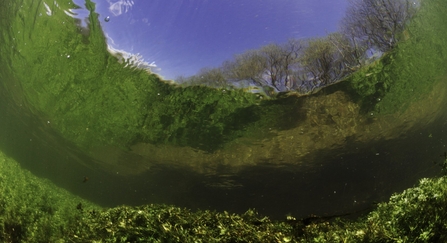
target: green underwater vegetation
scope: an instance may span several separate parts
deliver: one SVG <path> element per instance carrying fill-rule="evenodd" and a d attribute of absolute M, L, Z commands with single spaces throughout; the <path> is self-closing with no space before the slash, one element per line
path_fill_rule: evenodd
<path fill-rule="evenodd" d="M 44 7 L 40 1 L 23 1 L 19 4 L 3 1 L 0 5 L 0 26 L 11 26 L 2 30 L 1 41 L 2 88 L 9 90 L 18 86 L 13 98 L 49 121 L 57 132 L 81 148 L 110 145 L 126 148 L 137 142 L 178 146 L 188 146 L 209 152 L 215 151 L 236 138 L 262 136 L 259 132 L 267 129 L 286 130 L 295 126 L 298 121 L 290 118 L 289 114 L 299 109 L 304 98 L 292 95 L 270 99 L 261 95 L 233 89 L 216 89 L 208 87 L 182 87 L 173 85 L 146 71 L 134 68 L 108 53 L 93 3 L 87 1 L 90 16 L 87 30 L 62 11 L 73 7 L 73 2 L 61 1 L 58 6 L 52 5 L 52 17 L 46 16 Z M 357 220 L 337 219 L 328 220 L 318 217 L 296 219 L 291 216 L 281 221 L 273 221 L 250 210 L 240 215 L 226 212 L 194 211 L 166 205 L 124 206 L 113 208 L 102 208 L 70 194 L 44 179 L 38 178 L 19 166 L 17 162 L 0 153 L 0 241 L 5 242 L 441 242 L 446 241 L 447 183 L 445 176 L 421 179 L 418 185 L 392 196 L 388 202 L 379 203 L 373 211 Z M 424 0 L 420 10 L 404 34 L 408 36 L 392 51 L 379 60 L 335 84 L 326 87 L 309 99 L 342 91 L 361 107 L 362 113 L 376 117 L 405 112 L 438 84 L 445 82 L 447 54 L 445 25 L 447 21 L 444 11 L 447 7 L 447 2 L 439 0 Z"/>
<path fill-rule="evenodd" d="M 447 238 L 447 224 L 445 220 L 447 216 L 447 176 L 421 179 L 416 186 L 395 194 L 387 202 L 379 203 L 373 211 L 355 220 L 331 217 L 311 216 L 307 218 L 297 219 L 290 215 L 281 220 L 272 220 L 251 209 L 242 214 L 204 210 L 194 211 L 169 205 L 155 204 L 132 207 L 124 205 L 112 208 L 102 208 L 59 188 L 48 180 L 37 177 L 19 166 L 17 162 L 1 153 L 0 158 L 0 211 L 0 241 L 6 242 L 150 242 L 301 242 L 444 242 Z"/>
<path fill-rule="evenodd" d="M 161 80 L 158 76 L 136 68 L 127 62 L 110 54 L 93 3 L 87 0 L 86 5 L 90 12 L 86 27 L 65 13 L 63 9 L 74 8 L 72 1 L 65 1 L 51 7 L 51 16 L 46 15 L 44 6 L 34 1 L 24 1 L 21 5 L 13 4 L 2 6 L 4 26 L 10 21 L 14 24 L 4 32 L 2 50 L 10 60 L 4 60 L 5 65 L 14 75 L 12 79 L 20 81 L 21 95 L 28 108 L 51 122 L 53 128 L 68 140 L 87 150 L 92 147 L 112 145 L 125 149 L 136 143 L 143 143 L 179 146 L 187 146 L 208 152 L 212 152 L 222 148 L 228 143 L 239 137 L 259 137 L 266 130 L 285 130 L 295 127 L 303 117 L 294 115 L 303 105 L 305 98 L 292 93 L 271 99 L 263 94 L 254 94 L 238 89 L 213 88 L 202 86 L 183 87 Z M 446 39 L 443 29 L 445 21 L 433 8 L 443 3 L 434 2 L 422 7 L 405 33 L 406 40 L 398 44 L 395 49 L 376 62 L 363 68 L 337 83 L 317 93 L 329 93 L 335 90 L 342 90 L 361 106 L 363 113 L 388 114 L 400 112 L 432 89 L 438 78 L 443 76 L 446 56 L 442 43 Z"/>
<path fill-rule="evenodd" d="M 376 114 L 392 114 L 404 112 L 409 107 L 411 103 L 421 101 L 426 93 L 430 90 L 433 84 L 439 81 L 444 82 L 446 71 L 445 67 L 447 50 L 443 45 L 447 37 L 446 33 L 442 30 L 447 23 L 447 19 L 439 15 L 437 9 L 443 7 L 445 3 L 438 1 L 422 1 L 422 6 L 403 33 L 400 33 L 403 37 L 393 50 L 387 53 L 382 57 L 369 65 L 363 67 L 349 76 L 345 80 L 328 89 L 346 89 L 354 92 L 348 92 L 354 100 L 360 104 L 364 112 L 373 112 Z"/>

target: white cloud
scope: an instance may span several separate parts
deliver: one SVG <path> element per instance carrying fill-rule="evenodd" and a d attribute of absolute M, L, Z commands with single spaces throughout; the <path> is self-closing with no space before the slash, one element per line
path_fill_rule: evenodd
<path fill-rule="evenodd" d="M 111 5 L 109 6 L 109 10 L 114 16 L 118 16 L 129 11 L 132 7 L 134 5 L 134 1 L 130 0 L 119 0 L 115 2 L 111 0 L 107 0 L 107 2 Z"/>
<path fill-rule="evenodd" d="M 110 45 L 108 45 L 108 51 L 122 62 L 126 62 L 126 66 L 131 66 L 136 67 L 142 69 L 148 70 L 154 73 L 155 72 L 160 72 L 161 68 L 158 67 L 154 61 L 150 63 L 145 61 L 142 55 L 138 53 L 135 54 L 121 50 L 115 48 Z"/>

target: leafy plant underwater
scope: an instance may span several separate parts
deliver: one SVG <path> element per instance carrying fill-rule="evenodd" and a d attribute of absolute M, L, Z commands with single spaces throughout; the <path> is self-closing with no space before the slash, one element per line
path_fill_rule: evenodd
<path fill-rule="evenodd" d="M 308 224 L 300 220 L 273 221 L 261 216 L 250 210 L 241 215 L 208 211 L 191 212 L 190 210 L 163 205 L 150 205 L 138 207 L 130 207 L 124 206 L 111 209 L 103 209 L 79 198 L 75 197 L 47 182 L 32 176 L 29 172 L 24 171 L 13 161 L 2 154 L 0 162 L 1 167 L 0 182 L 0 240 L 4 242 L 168 242 L 330 242 L 446 242 L 447 182 L 445 176 L 429 179 L 421 179 L 417 187 L 410 188 L 401 193 L 393 195 L 388 202 L 379 204 L 376 209 L 361 219 L 354 221 L 339 219 L 332 221 L 314 221 Z M 445 21 L 433 21 L 428 18 L 417 21 L 427 22 L 422 25 L 433 27 L 424 29 L 413 29 L 413 34 L 419 31 L 424 33 L 416 35 L 421 39 L 413 43 L 424 43 L 411 47 L 418 51 L 414 55 L 427 65 L 412 65 L 420 76 L 427 72 L 431 75 L 425 79 L 416 76 L 413 80 L 424 80 L 428 82 L 433 79 L 433 74 L 445 74 L 445 53 L 442 48 L 445 33 L 435 30 L 440 26 L 444 27 Z M 394 112 L 392 105 L 414 94 L 401 89 L 394 88 L 395 93 L 389 96 L 380 105 Z M 391 85 L 409 85 L 415 90 L 423 89 L 423 82 L 414 82 L 386 83 L 392 79 L 387 75 L 383 90 L 388 90 Z M 64 103 L 58 103 L 51 99 L 47 100 L 38 100 L 41 107 L 47 108 L 53 105 L 59 105 L 53 110 L 64 109 Z M 66 72 L 67 80 L 84 80 L 70 75 L 80 73 L 77 68 L 88 64 L 81 63 L 74 66 L 75 72 Z M 82 98 L 89 93 L 78 87 L 69 94 Z M 359 85 L 358 89 L 373 94 L 377 86 Z M 444 9 L 445 3 L 438 1 L 432 1 L 431 9 L 425 10 Z M 134 89 L 132 80 L 124 80 L 119 88 Z M 119 124 L 120 119 L 114 120 L 107 116 L 106 125 Z M 433 61 L 431 55 L 422 54 L 440 50 L 436 56 L 438 61 Z M 73 140 L 85 138 L 80 132 L 73 132 Z M 398 53 L 394 58 L 411 61 L 403 53 Z M 120 131 L 135 131 L 134 127 L 126 127 L 127 122 Z M 439 33 L 438 38 L 433 39 L 429 32 Z M 121 141 L 131 141 L 134 137 L 123 137 Z M 415 70 L 406 70 L 404 79 Z M 436 48 L 425 49 L 433 41 Z M 162 90 L 165 86 L 156 82 L 160 86 L 153 90 Z M 51 65 L 58 65 L 60 60 L 52 60 Z M 78 111 L 73 111 L 73 117 L 79 117 Z M 92 77 L 83 77 L 88 81 L 93 81 Z M 99 92 L 99 94 L 113 94 L 113 92 Z M 104 136 L 106 141 L 113 141 L 110 137 Z M 210 112 L 208 108 L 204 106 L 204 113 Z M 61 118 L 61 123 L 71 119 Z M 402 45 L 413 45 L 412 41 Z M 85 127 L 80 127 L 78 131 L 85 130 Z M 116 107 L 114 103 L 106 107 Z M 108 135 L 109 130 L 101 131 Z M 101 118 L 102 113 L 90 115 L 97 115 Z M 90 75 L 86 72 L 78 75 Z M 77 45 L 81 50 L 83 45 Z M 377 69 L 383 75 L 383 70 Z"/>
<path fill-rule="evenodd" d="M 209 211 L 193 211 L 163 204 L 133 207 L 129 206 L 121 206 L 113 208 L 102 208 L 69 193 L 46 180 L 38 178 L 20 167 L 17 162 L 7 157 L 2 153 L 0 157 L 0 168 L 2 172 L 0 176 L 0 241 L 5 242 L 304 242 L 446 242 L 447 235 L 447 176 L 421 179 L 417 186 L 393 195 L 388 202 L 379 203 L 373 211 L 356 220 L 351 220 L 340 218 L 331 219 L 315 217 L 302 219 L 296 219 L 290 216 L 283 220 L 272 220 L 259 214 L 254 210 L 249 210 L 243 214 Z"/>

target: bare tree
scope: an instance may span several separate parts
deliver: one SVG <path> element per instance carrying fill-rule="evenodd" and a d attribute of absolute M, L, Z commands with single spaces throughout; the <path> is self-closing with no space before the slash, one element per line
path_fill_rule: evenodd
<path fill-rule="evenodd" d="M 353 36 L 348 36 L 339 32 L 328 34 L 327 39 L 334 47 L 336 49 L 334 54 L 336 59 L 340 62 L 341 68 L 341 76 L 344 76 L 356 70 L 361 66 L 361 62 L 365 57 L 367 47 L 364 45 L 360 45 Z"/>
<path fill-rule="evenodd" d="M 326 37 L 308 40 L 301 40 L 291 39 L 285 44 L 270 44 L 257 50 L 250 50 L 235 56 L 233 60 L 224 62 L 222 66 L 217 68 L 204 68 L 198 74 L 188 78 L 179 77 L 180 82 L 188 84 L 202 84 L 217 87 L 222 87 L 233 85 L 239 81 L 249 82 L 265 89 L 280 91 L 297 89 L 303 92 L 307 92 L 318 86 L 326 85 L 334 82 L 357 70 L 365 62 L 367 50 L 388 51 L 396 45 L 406 25 L 414 15 L 419 5 L 415 0 L 350 0 L 351 4 L 342 22 L 341 31 L 331 34 Z"/>
<path fill-rule="evenodd" d="M 313 81 L 315 86 L 326 85 L 333 82 L 337 80 L 342 76 L 343 70 L 343 64 L 337 49 L 336 46 L 333 45 L 328 37 L 324 38 L 321 38 L 310 40 L 301 57 L 300 60 L 303 70 L 306 74 L 307 78 Z"/>
<path fill-rule="evenodd" d="M 276 88 L 279 92 L 283 89 L 288 89 L 290 86 L 292 67 L 298 60 L 299 51 L 301 50 L 301 45 L 299 41 L 294 40 L 290 40 L 287 44 L 284 45 L 270 44 L 261 48 L 260 53 L 265 57 L 266 61 L 266 72 L 269 76 L 269 80 L 272 86 Z"/>
<path fill-rule="evenodd" d="M 224 87 L 228 85 L 226 78 L 222 69 L 220 68 L 202 68 L 196 76 L 198 77 L 200 83 L 203 84 L 214 87 Z"/>
<path fill-rule="evenodd" d="M 342 49 L 351 50 L 349 51 L 351 55 L 346 57 L 346 58 L 351 61 L 348 62 L 353 66 L 347 67 L 354 70 L 353 71 L 358 67 L 362 65 L 364 60 L 366 59 L 366 52 L 369 48 L 368 42 L 365 38 L 359 37 L 357 35 L 351 27 L 351 29 L 347 28 L 342 28 L 341 32 L 337 32 L 342 36 L 338 38 L 346 40 L 342 41 L 346 43 L 346 47 Z"/>
<path fill-rule="evenodd" d="M 301 54 L 304 49 L 304 42 L 301 40 L 293 39 L 289 39 L 289 41 L 283 46 L 284 50 L 286 50 L 284 54 L 284 64 L 286 71 L 286 77 L 283 85 L 289 89 L 295 86 L 295 85 L 298 80 L 295 76 L 299 75 L 301 68 L 299 64 L 299 58 Z"/>
<path fill-rule="evenodd" d="M 290 76 L 292 72 L 291 68 L 297 62 L 299 53 L 301 49 L 301 42 L 296 40 L 290 40 L 286 45 L 270 44 L 258 50 L 251 50 L 236 56 L 234 60 L 225 62 L 223 66 L 224 71 L 229 79 L 238 80 L 250 80 L 256 84 L 262 86 L 270 86 L 279 91 L 290 88 Z"/>
<path fill-rule="evenodd" d="M 225 87 L 229 85 L 222 69 L 220 68 L 202 68 L 198 73 L 198 74 L 188 77 L 179 76 L 176 79 L 177 82 L 185 85 L 205 85 L 213 87 Z"/>
<path fill-rule="evenodd" d="M 266 69 L 267 64 L 265 58 L 261 54 L 259 50 L 251 50 L 244 53 L 235 56 L 235 60 L 231 61 L 227 61 L 223 63 L 223 69 L 227 78 L 233 81 L 245 80 L 249 80 L 256 84 L 260 86 L 264 86 L 269 84 L 264 78 L 264 73 Z"/>
<path fill-rule="evenodd" d="M 416 4 L 411 0 L 351 0 L 351 5 L 348 9 L 345 17 L 342 21 L 343 32 L 352 34 L 354 39 L 352 40 L 359 40 L 367 42 L 370 47 L 383 51 L 387 51 L 393 48 L 398 41 L 399 34 L 403 31 L 405 26 L 415 13 L 416 9 Z"/>
<path fill-rule="evenodd" d="M 279 45 L 275 44 L 270 44 L 261 48 L 260 53 L 265 59 L 266 63 L 266 68 L 265 73 L 269 76 L 269 80 L 272 86 L 278 90 L 280 89 L 278 86 L 286 75 L 286 71 L 284 66 L 284 51 Z"/>

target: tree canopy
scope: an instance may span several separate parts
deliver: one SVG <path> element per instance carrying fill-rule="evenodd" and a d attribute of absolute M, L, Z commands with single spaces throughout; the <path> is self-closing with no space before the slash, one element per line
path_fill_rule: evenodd
<path fill-rule="evenodd" d="M 260 87 L 278 92 L 294 90 L 303 93 L 310 93 L 316 88 L 330 84 L 342 79 L 362 66 L 369 63 L 373 53 L 381 53 L 389 51 L 396 46 L 405 27 L 414 15 L 419 4 L 411 0 L 351 0 L 350 4 L 342 21 L 339 31 L 320 38 L 306 39 L 291 39 L 285 44 L 272 43 L 257 49 L 251 50 L 235 55 L 233 59 L 224 62 L 220 67 L 203 69 L 196 75 L 186 78 L 179 78 L 178 82 L 195 85 L 207 85 L 217 87 L 237 86 L 237 82 Z"/>

